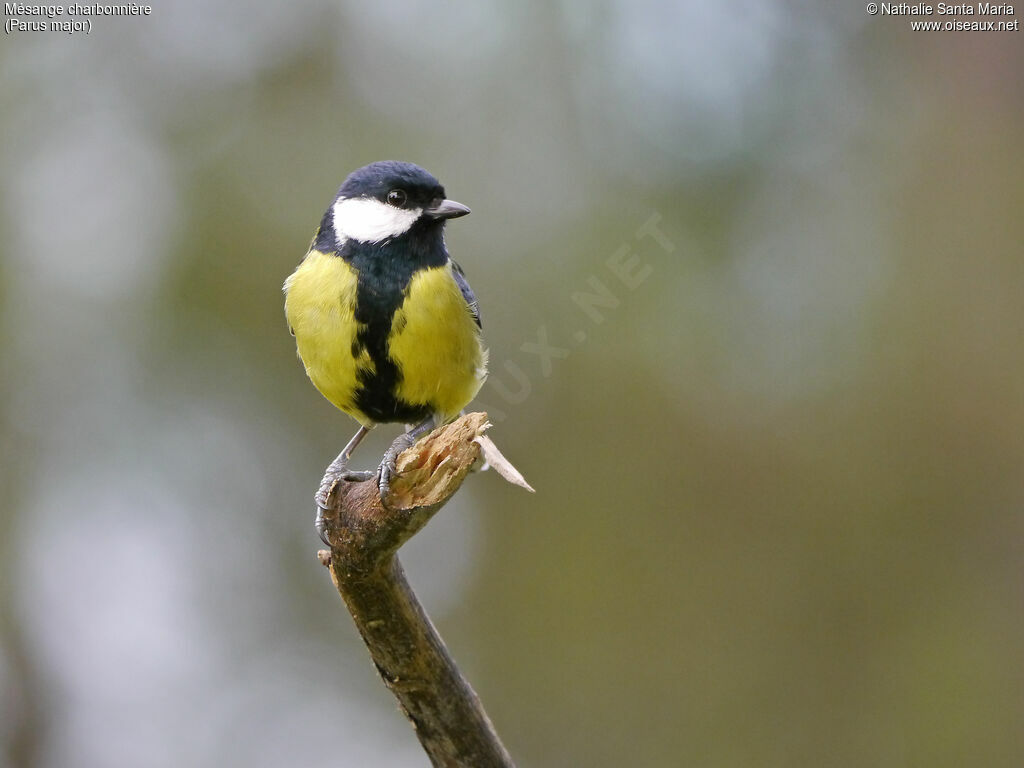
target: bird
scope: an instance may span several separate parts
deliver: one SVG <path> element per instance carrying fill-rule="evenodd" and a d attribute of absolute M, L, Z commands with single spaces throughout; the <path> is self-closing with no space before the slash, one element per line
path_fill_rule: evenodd
<path fill-rule="evenodd" d="M 410 162 L 378 161 L 349 173 L 325 212 L 304 258 L 284 283 L 286 320 L 309 379 L 327 400 L 359 423 L 359 429 L 327 470 L 317 495 L 317 528 L 324 539 L 323 516 L 331 489 L 339 479 L 368 480 L 374 473 L 347 471 L 348 460 L 365 435 L 378 424 L 403 423 L 408 427 L 389 447 L 376 473 L 381 499 L 386 499 L 398 455 L 425 433 L 454 419 L 477 394 L 487 377 L 487 357 L 478 302 L 460 266 L 450 256 L 443 236 L 446 221 L 469 214 L 470 208 L 447 197 L 443 185 L 425 169 Z"/>

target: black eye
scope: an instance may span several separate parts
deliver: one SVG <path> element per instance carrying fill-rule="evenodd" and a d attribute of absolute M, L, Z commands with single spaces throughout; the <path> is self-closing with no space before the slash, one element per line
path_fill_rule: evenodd
<path fill-rule="evenodd" d="M 404 190 L 398 189 L 394 189 L 389 192 L 387 196 L 387 202 L 391 205 L 400 208 L 404 207 L 407 201 L 407 196 Z"/>

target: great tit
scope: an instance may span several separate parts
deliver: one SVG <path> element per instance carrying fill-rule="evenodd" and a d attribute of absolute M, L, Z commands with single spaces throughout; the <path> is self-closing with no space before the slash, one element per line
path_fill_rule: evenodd
<path fill-rule="evenodd" d="M 471 213 L 468 207 L 447 198 L 443 187 L 433 175 L 413 163 L 382 160 L 350 173 L 324 214 L 306 256 L 284 283 L 286 319 L 296 340 L 298 354 L 312 383 L 332 404 L 361 423 L 359 429 L 327 471 L 316 500 L 324 510 L 330 489 L 339 478 L 366 479 L 370 473 L 349 473 L 346 468 L 350 456 L 364 436 L 378 423 L 402 422 L 410 426 L 387 451 L 377 473 L 382 498 L 386 497 L 398 454 L 426 432 L 453 419 L 475 397 L 486 377 L 487 352 L 482 342 L 479 306 L 461 268 L 451 259 L 444 241 L 445 221 Z"/>

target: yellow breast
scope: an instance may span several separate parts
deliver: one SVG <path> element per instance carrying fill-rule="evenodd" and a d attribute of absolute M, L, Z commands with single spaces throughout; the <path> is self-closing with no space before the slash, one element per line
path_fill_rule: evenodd
<path fill-rule="evenodd" d="M 393 396 L 409 405 L 423 405 L 446 421 L 459 413 L 475 396 L 486 378 L 486 355 L 476 323 L 448 265 L 418 270 L 412 277 L 403 302 L 393 315 L 388 342 L 389 357 L 401 373 Z M 355 319 L 358 273 L 343 258 L 312 250 L 285 283 L 287 320 L 295 336 L 299 355 L 313 384 L 334 405 L 368 427 L 374 422 L 356 406 L 356 395 L 361 382 L 372 382 L 375 365 L 367 350 L 356 342 L 360 327 Z"/>
<path fill-rule="evenodd" d="M 483 347 L 478 327 L 452 273 L 451 264 L 419 270 L 413 275 L 403 303 L 394 316 L 388 343 L 391 358 L 400 366 L 401 378 L 395 394 L 403 401 L 415 404 L 429 404 L 434 412 L 446 420 L 454 417 L 475 397 L 486 377 L 486 351 Z"/>
<path fill-rule="evenodd" d="M 372 423 L 356 408 L 353 400 L 358 381 L 357 373 L 360 369 L 373 370 L 373 363 L 365 350 L 356 358 L 352 352 L 358 328 L 354 316 L 357 282 L 357 273 L 341 258 L 314 250 L 310 252 L 285 283 L 285 308 L 287 320 L 295 336 L 299 355 L 313 384 L 335 406 L 365 424 Z"/>

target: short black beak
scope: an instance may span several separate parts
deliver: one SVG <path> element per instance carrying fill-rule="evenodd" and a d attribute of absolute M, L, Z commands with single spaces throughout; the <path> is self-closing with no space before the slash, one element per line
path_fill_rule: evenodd
<path fill-rule="evenodd" d="M 462 204 L 452 200 L 445 199 L 433 206 L 429 207 L 424 210 L 424 214 L 433 219 L 445 219 L 454 218 L 466 215 L 470 213 L 471 209 Z"/>

